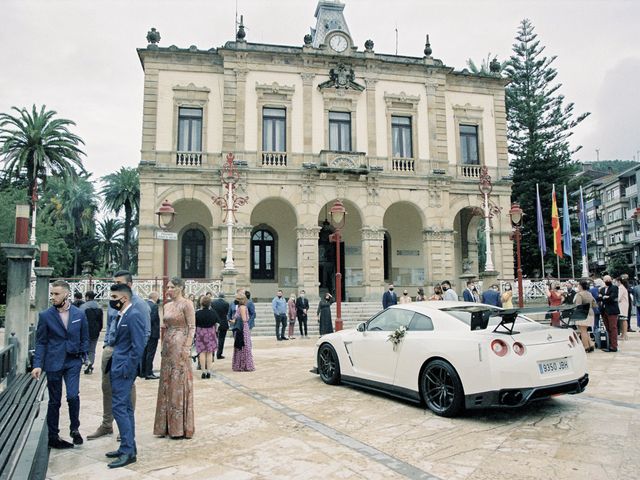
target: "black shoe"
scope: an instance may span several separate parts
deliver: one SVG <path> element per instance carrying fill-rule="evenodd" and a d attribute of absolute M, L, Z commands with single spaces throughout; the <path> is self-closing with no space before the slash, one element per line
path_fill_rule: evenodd
<path fill-rule="evenodd" d="M 618 349 L 616 348 L 611 348 L 607 349 L 603 349 L 604 352 L 612 352 L 614 353 L 618 351 Z"/>
<path fill-rule="evenodd" d="M 80 433 L 76 430 L 77 431 L 71 431 L 70 434 L 73 440 L 73 444 L 76 445 L 82 445 L 83 443 L 83 439 Z"/>
<path fill-rule="evenodd" d="M 282 340 L 288 340 L 290 339 L 286 337 L 282 337 Z"/>
<path fill-rule="evenodd" d="M 111 451 L 106 453 L 105 456 L 108 458 L 118 458 L 122 455 L 124 454 L 118 450 L 114 451 Z"/>
<path fill-rule="evenodd" d="M 209 372 L 206 373 L 206 378 L 209 379 L 211 378 L 211 373 Z"/>
<path fill-rule="evenodd" d="M 201 378 L 204 379 L 205 379 L 207 375 L 204 371 L 201 375 Z"/>
<path fill-rule="evenodd" d="M 84 374 L 91 374 L 93 370 L 92 366 L 90 365 L 86 367 L 84 371 Z"/>
<path fill-rule="evenodd" d="M 217 359 L 224 359 L 225 357 L 223 355 L 219 355 L 218 354 Z"/>
<path fill-rule="evenodd" d="M 118 468 L 123 467 L 132 463 L 135 463 L 137 460 L 136 456 L 132 454 L 122 454 L 118 459 L 113 462 L 109 463 L 108 466 L 110 468 Z"/>
<path fill-rule="evenodd" d="M 630 328 L 629 330 L 628 328 L 628 332 L 634 332 L 635 334 L 636 330 Z"/>
<path fill-rule="evenodd" d="M 156 374 L 146 375 L 145 378 L 147 380 L 155 380 L 160 378 L 161 377 L 154 375 Z"/>
<path fill-rule="evenodd" d="M 67 449 L 74 448 L 74 445 L 71 443 L 61 439 L 60 437 L 55 437 L 57 438 L 50 438 L 48 442 L 48 446 L 51 448 L 58 449 Z"/>

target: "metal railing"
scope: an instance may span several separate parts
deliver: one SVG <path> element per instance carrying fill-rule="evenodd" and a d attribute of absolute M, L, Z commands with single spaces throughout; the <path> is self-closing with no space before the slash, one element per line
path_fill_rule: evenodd
<path fill-rule="evenodd" d="M 95 301 L 109 301 L 110 288 L 113 284 L 113 279 L 109 278 L 101 278 L 87 277 L 85 278 L 75 278 L 65 279 L 69 284 L 72 292 L 80 292 L 83 296 L 88 291 L 93 291 L 96 295 Z M 197 297 L 210 292 L 215 296 L 222 290 L 222 281 L 219 279 L 190 279 L 185 281 L 185 296 L 192 294 Z M 134 279 L 132 289 L 134 293 L 142 298 L 148 298 L 149 294 L 154 291 L 161 293 L 163 283 L 162 278 L 155 278 L 153 279 Z M 32 280 L 31 299 L 35 299 L 35 280 Z"/>

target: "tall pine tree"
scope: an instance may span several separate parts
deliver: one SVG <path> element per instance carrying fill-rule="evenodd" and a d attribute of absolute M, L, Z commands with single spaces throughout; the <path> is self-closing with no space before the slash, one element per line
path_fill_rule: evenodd
<path fill-rule="evenodd" d="M 519 203 L 525 213 L 522 234 L 522 267 L 525 274 L 532 277 L 540 274 L 541 265 L 537 239 L 536 214 L 536 182 L 539 185 L 547 245 L 551 250 L 544 259 L 549 266 L 556 264 L 551 239 L 551 196 L 552 184 L 556 184 L 556 190 L 562 193 L 562 184 L 569 184 L 578 169 L 571 156 L 582 147 L 571 147 L 569 141 L 575 127 L 590 114 L 574 115 L 574 103 L 565 103 L 565 97 L 558 92 L 562 85 L 554 82 L 558 73 L 552 65 L 557 56 L 547 57 L 543 55 L 545 47 L 540 44 L 532 24 L 528 19 L 523 19 L 520 24 L 509 62 L 505 72 L 511 81 L 506 90 L 507 127 L 508 145 L 513 179 L 512 200 Z M 575 259 L 579 259 L 579 253 L 575 252 Z M 560 194 L 558 201 L 561 206 L 562 199 Z"/>

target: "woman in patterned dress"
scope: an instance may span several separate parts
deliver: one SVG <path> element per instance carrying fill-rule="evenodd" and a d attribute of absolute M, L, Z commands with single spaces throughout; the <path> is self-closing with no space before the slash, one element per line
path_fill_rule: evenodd
<path fill-rule="evenodd" d="M 217 312 L 210 308 L 211 302 L 211 298 L 203 294 L 200 300 L 201 309 L 197 311 L 195 315 L 196 321 L 196 329 L 195 342 L 196 350 L 202 371 L 201 379 L 211 378 L 211 371 L 214 360 L 214 352 L 217 352 L 218 342 L 216 327 L 220 322 Z"/>
<path fill-rule="evenodd" d="M 244 289 L 238 289 L 236 293 L 235 300 L 238 304 L 234 315 L 230 322 L 234 331 L 234 350 L 232 362 L 232 367 L 233 371 L 254 371 L 255 367 L 252 352 L 251 332 L 249 326 L 249 317 L 247 307 L 247 300 Z"/>
<path fill-rule="evenodd" d="M 195 331 L 195 315 L 193 303 L 184 296 L 184 281 L 176 276 L 167 285 L 167 296 L 172 300 L 164 306 L 163 334 L 162 341 L 160 378 L 154 426 L 154 435 L 167 436 L 174 438 L 190 438 L 194 435 L 193 378 L 190 353 Z"/>

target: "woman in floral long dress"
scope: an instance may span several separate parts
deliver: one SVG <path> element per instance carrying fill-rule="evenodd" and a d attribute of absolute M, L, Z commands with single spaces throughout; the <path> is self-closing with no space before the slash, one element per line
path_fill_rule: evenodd
<path fill-rule="evenodd" d="M 243 289 L 239 289 L 236 293 L 235 301 L 237 302 L 237 306 L 235 314 L 230 322 L 234 331 L 234 350 L 232 362 L 232 371 L 254 371 L 255 367 L 252 352 L 251 332 L 249 326 L 249 317 L 247 307 L 247 298 Z"/>
<path fill-rule="evenodd" d="M 190 438 L 194 435 L 193 378 L 190 353 L 195 331 L 195 315 L 193 303 L 183 296 L 184 286 L 184 281 L 176 276 L 167 285 L 167 296 L 172 300 L 164 306 L 163 336 L 162 341 L 160 378 L 154 426 L 154 435 L 167 436 L 174 438 Z"/>

